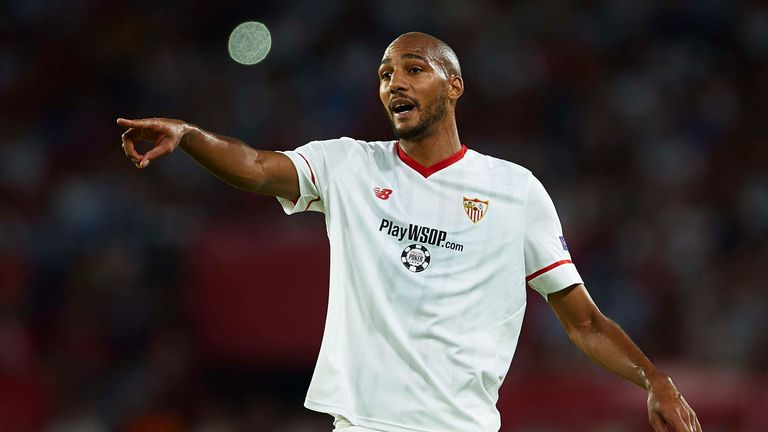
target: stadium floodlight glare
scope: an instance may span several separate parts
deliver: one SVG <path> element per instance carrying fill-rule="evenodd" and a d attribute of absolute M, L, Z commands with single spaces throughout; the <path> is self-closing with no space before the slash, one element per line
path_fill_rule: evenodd
<path fill-rule="evenodd" d="M 231 58 L 237 62 L 246 65 L 252 65 L 260 62 L 266 57 L 271 47 L 271 36 L 269 31 L 265 25 L 259 22 L 249 21 L 240 24 L 231 32 L 228 43 L 228 48 Z"/>

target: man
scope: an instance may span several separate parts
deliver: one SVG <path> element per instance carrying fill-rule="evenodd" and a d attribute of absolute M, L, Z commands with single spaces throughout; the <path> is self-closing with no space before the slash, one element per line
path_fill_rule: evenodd
<path fill-rule="evenodd" d="M 122 135 L 125 154 L 140 168 L 179 147 L 220 179 L 245 190 L 277 197 L 287 214 L 309 210 L 324 212 L 331 245 L 331 272 L 327 323 L 317 364 L 305 403 L 308 408 L 335 416 L 335 430 L 412 432 L 497 431 L 501 425 L 495 403 L 516 346 L 526 302 L 526 284 L 545 297 L 575 345 L 603 367 L 648 390 L 649 420 L 654 430 L 701 431 L 696 415 L 668 377 L 660 372 L 614 322 L 607 319 L 592 302 L 570 257 L 553 204 L 539 181 L 525 168 L 469 150 L 459 141 L 454 108 L 464 89 L 459 62 L 450 46 L 424 33 L 406 33 L 391 43 L 385 52 L 379 68 L 379 94 L 398 141 L 365 142 L 348 138 L 313 142 L 289 152 L 257 151 L 232 138 L 218 136 L 177 119 L 118 120 L 118 124 L 129 129 Z M 156 145 L 142 156 L 134 148 L 135 140 L 151 141 Z"/>

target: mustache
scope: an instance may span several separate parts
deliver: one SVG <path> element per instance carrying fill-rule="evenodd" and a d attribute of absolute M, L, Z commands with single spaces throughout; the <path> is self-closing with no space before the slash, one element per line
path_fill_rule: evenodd
<path fill-rule="evenodd" d="M 407 99 L 412 102 L 415 104 L 413 105 L 418 105 L 416 101 L 404 93 L 398 91 L 398 92 L 393 93 L 390 97 L 390 101 L 397 98 L 402 98 Z"/>

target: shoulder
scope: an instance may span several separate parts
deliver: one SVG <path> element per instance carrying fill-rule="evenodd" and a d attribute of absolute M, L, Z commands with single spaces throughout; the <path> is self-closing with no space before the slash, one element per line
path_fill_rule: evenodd
<path fill-rule="evenodd" d="M 516 163 L 506 160 L 485 154 L 469 149 L 467 152 L 467 156 L 472 165 L 477 168 L 484 169 L 496 182 L 506 183 L 510 182 L 518 184 L 522 182 L 529 182 L 535 178 L 530 170 Z"/>
<path fill-rule="evenodd" d="M 299 151 L 304 148 L 311 148 L 316 150 L 320 150 L 331 153 L 337 152 L 344 153 L 348 155 L 356 153 L 371 153 L 373 154 L 378 153 L 391 152 L 394 148 L 395 141 L 367 141 L 344 136 L 344 137 L 322 140 L 318 140 L 312 141 L 297 149 Z"/>
<path fill-rule="evenodd" d="M 540 180 L 528 169 L 518 164 L 502 159 L 475 152 L 478 161 L 486 166 L 488 171 L 492 173 L 493 183 L 502 187 L 500 189 L 506 190 L 518 196 L 530 211 L 538 212 L 542 211 L 547 215 L 556 215 L 554 204 L 546 189 Z"/>
<path fill-rule="evenodd" d="M 372 150 L 383 148 L 393 148 L 395 141 L 367 141 L 345 136 L 330 139 L 316 140 L 311 141 L 305 145 L 319 146 L 332 148 L 336 147 L 343 148 L 356 148 Z"/>
<path fill-rule="evenodd" d="M 295 152 L 309 162 L 311 166 L 316 166 L 318 171 L 334 172 L 335 176 L 342 172 L 351 175 L 358 174 L 374 165 L 391 163 L 395 141 L 374 141 L 370 142 L 349 137 L 312 141 L 296 149 Z"/>

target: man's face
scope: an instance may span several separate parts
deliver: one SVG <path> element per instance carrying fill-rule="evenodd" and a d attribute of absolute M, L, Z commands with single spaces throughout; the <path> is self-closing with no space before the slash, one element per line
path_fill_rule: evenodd
<path fill-rule="evenodd" d="M 380 98 L 391 122 L 395 136 L 399 139 L 414 139 L 422 136 L 446 116 L 448 107 L 446 73 L 432 53 L 428 46 L 420 45 L 417 38 L 407 38 L 397 41 L 388 47 L 384 54 L 382 62 L 379 68 Z"/>

